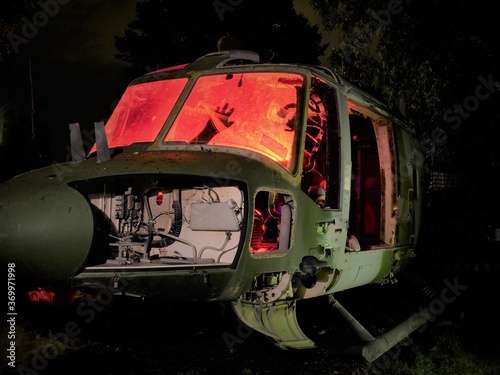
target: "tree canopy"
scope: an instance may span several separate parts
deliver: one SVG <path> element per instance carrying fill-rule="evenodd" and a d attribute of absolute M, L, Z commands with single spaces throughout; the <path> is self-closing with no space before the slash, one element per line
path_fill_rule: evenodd
<path fill-rule="evenodd" d="M 492 140 L 492 133 L 498 126 L 500 118 L 498 111 L 498 92 L 500 47 L 495 39 L 496 14 L 485 0 L 474 1 L 468 0 L 453 1 L 443 0 L 431 3 L 417 0 L 371 0 L 363 2 L 336 0 L 310 0 L 310 4 L 320 14 L 327 29 L 337 31 L 340 35 L 340 42 L 328 57 L 332 67 L 345 77 L 378 96 L 395 110 L 404 107 L 407 117 L 419 132 L 429 158 L 435 162 L 449 162 L 452 158 L 459 162 L 468 162 L 468 152 L 473 148 L 478 159 L 486 165 L 498 164 L 500 159 Z M 479 162 L 475 158 L 471 163 Z"/>
<path fill-rule="evenodd" d="M 20 19 L 30 15 L 40 9 L 40 5 L 31 0 L 5 0 L 0 3 L 0 64 L 13 54 L 17 53 L 15 43 L 13 43 L 12 38 L 13 33 L 16 34 L 22 34 L 21 29 L 21 24 Z"/>
<path fill-rule="evenodd" d="M 225 41 L 231 40 L 230 48 L 247 49 L 259 52 L 262 60 L 284 63 L 288 62 L 318 64 L 320 56 L 324 55 L 327 45 L 322 44 L 322 37 L 317 26 L 309 24 L 307 19 L 294 11 L 293 0 L 284 0 L 268 1 L 262 0 L 242 1 L 211 0 L 207 1 L 186 0 L 181 2 L 164 0 L 146 0 L 136 5 L 136 19 L 129 24 L 123 37 L 116 37 L 116 46 L 119 52 L 118 58 L 133 65 L 135 74 L 141 74 L 152 68 L 169 66 L 190 62 L 207 53 L 216 51 L 219 38 L 226 36 Z"/>

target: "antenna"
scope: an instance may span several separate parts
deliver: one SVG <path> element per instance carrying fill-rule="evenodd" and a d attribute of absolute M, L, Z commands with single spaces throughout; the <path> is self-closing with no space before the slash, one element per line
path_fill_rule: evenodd
<path fill-rule="evenodd" d="M 30 86 L 31 106 L 31 115 L 30 113 L 31 121 L 31 135 L 33 141 L 35 138 L 35 129 L 34 116 L 35 112 L 34 93 L 33 84 L 32 63 L 32 59 L 30 54 L 29 61 L 29 72 Z"/>

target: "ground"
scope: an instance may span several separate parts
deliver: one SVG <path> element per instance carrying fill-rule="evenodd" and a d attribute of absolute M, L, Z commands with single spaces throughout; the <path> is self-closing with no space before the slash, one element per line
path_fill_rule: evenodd
<path fill-rule="evenodd" d="M 181 375 L 212 374 L 269 374 L 273 373 L 363 375 L 386 374 L 388 367 L 401 360 L 412 360 L 412 346 L 416 345 L 431 350 L 441 332 L 453 330 L 464 336 L 474 348 L 478 337 L 487 343 L 488 335 L 494 345 L 499 323 L 490 324 L 497 313 L 485 304 L 496 290 L 492 285 L 479 283 L 443 310 L 437 299 L 426 299 L 405 285 L 369 286 L 362 289 L 339 293 L 336 297 L 347 308 L 375 335 L 409 316 L 421 306 L 430 306 L 436 314 L 436 320 L 413 334 L 404 346 L 398 347 L 387 357 L 370 365 L 349 350 L 360 343 L 342 320 L 335 313 L 325 297 L 300 302 L 298 309 L 298 318 L 304 332 L 319 345 L 316 349 L 282 351 L 263 335 L 248 328 L 240 322 L 228 304 L 214 303 L 174 303 L 151 299 L 114 299 L 111 304 L 94 308 L 89 305 L 51 306 L 47 305 L 23 306 L 16 320 L 16 370 L 11 373 L 30 374 L 129 375 L 136 374 L 168 374 Z M 462 285 L 457 281 L 448 285 Z M 446 301 L 454 295 L 446 294 Z"/>

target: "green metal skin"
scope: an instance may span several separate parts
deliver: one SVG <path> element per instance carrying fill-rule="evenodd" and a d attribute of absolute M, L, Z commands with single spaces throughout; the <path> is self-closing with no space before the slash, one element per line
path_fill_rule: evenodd
<path fill-rule="evenodd" d="M 162 142 L 168 129 L 169 119 L 154 143 L 133 145 L 108 161 L 97 163 L 95 156 L 78 163 L 64 163 L 33 171 L 14 178 L 0 186 L 0 258 L 6 262 L 15 263 L 18 279 L 33 287 L 42 285 L 63 286 L 76 289 L 89 287 L 135 296 L 155 296 L 173 300 L 206 301 L 231 301 L 236 312 L 245 323 L 276 340 L 278 347 L 309 348 L 315 345 L 300 330 L 295 317 L 296 301 L 334 293 L 372 283 L 386 283 L 391 281 L 413 257 L 420 219 L 420 181 L 423 165 L 423 160 L 412 131 L 388 113 L 381 104 L 347 83 L 314 67 L 282 65 L 261 66 L 257 65 L 214 68 L 222 58 L 215 56 L 198 61 L 181 70 L 154 74 L 139 78 L 137 82 L 212 73 L 234 73 L 261 69 L 267 71 L 299 72 L 308 77 L 315 74 L 337 89 L 341 144 L 340 209 L 322 209 L 301 190 L 301 169 L 292 174 L 269 159 L 250 151 L 211 146 L 175 145 L 164 146 Z M 242 228 L 240 246 L 231 267 L 206 267 L 202 264 L 168 269 L 157 267 L 133 268 L 124 266 L 110 269 L 86 268 L 100 243 L 97 235 L 98 220 L 90 204 L 78 190 L 86 182 L 101 178 L 137 178 L 162 175 L 174 180 L 192 177 L 217 184 L 238 183 L 245 187 L 245 221 Z M 394 202 L 389 202 L 395 221 L 394 246 L 360 251 L 347 251 L 351 186 L 351 149 L 347 99 L 354 99 L 393 121 L 395 157 L 390 163 L 394 169 Z M 279 192 L 292 196 L 294 201 L 293 223 L 289 251 L 278 254 L 255 254 L 249 250 L 256 193 L 263 190 Z M 279 280 L 289 276 L 276 290 L 280 295 L 268 303 L 250 301 L 246 296 L 256 279 L 263 275 L 278 275 Z M 301 264 L 308 255 L 322 263 L 313 287 L 301 284 Z M 173 111 L 179 110 L 190 84 Z M 296 165 L 302 165 L 302 151 Z"/>
<path fill-rule="evenodd" d="M 34 268 L 40 283 L 65 281 L 78 285 L 81 281 L 107 285 L 116 272 L 81 272 L 91 247 L 94 228 L 94 222 L 89 205 L 77 191 L 67 186 L 77 181 L 109 176 L 146 175 L 180 175 L 207 176 L 205 180 L 226 179 L 227 165 L 235 171 L 232 179 L 247 183 L 248 195 L 252 197 L 263 188 L 290 193 L 294 196 L 299 207 L 306 207 L 295 216 L 297 230 L 294 235 L 293 248 L 284 257 L 252 257 L 248 247 L 249 227 L 236 269 L 224 270 L 191 270 L 185 273 L 177 271 L 166 275 L 165 271 L 127 272 L 128 291 L 134 295 L 150 295 L 163 294 L 177 299 L 179 283 L 198 294 L 205 289 L 204 299 L 234 300 L 249 288 L 252 279 L 257 275 L 278 270 L 285 271 L 297 268 L 305 254 L 310 254 L 309 247 L 316 256 L 317 249 L 327 238 L 326 233 L 317 233 L 343 213 L 323 211 L 300 190 L 300 175 L 294 177 L 264 158 L 246 151 L 240 155 L 208 151 L 175 151 L 122 153 L 106 163 L 97 164 L 94 159 L 88 159 L 78 164 L 66 163 L 37 170 L 15 178 L 2 186 L 2 196 L 0 212 L 2 229 L 6 234 L 2 240 L 2 259 L 15 261 L 19 269 L 26 269 L 26 276 Z M 345 233 L 338 232 L 331 243 L 339 242 L 339 251 L 345 240 Z M 204 282 L 195 276 L 208 273 L 208 280 Z M 212 284 L 211 278 L 220 279 L 225 285 Z M 174 282 L 171 290 L 168 286 L 168 277 Z M 190 293 L 180 293 L 191 299 Z M 295 247 L 306 251 L 294 251 Z M 157 283 L 166 284 L 159 288 Z M 193 287 L 187 286 L 194 281 Z M 212 277 L 212 273 L 221 275 Z M 249 212 L 254 210 L 250 205 Z"/>
<path fill-rule="evenodd" d="M 0 225 L 2 236 L 0 243 L 2 261 L 16 264 L 17 277 L 20 283 L 51 281 L 58 283 L 64 282 L 81 270 L 88 255 L 94 235 L 92 212 L 88 203 L 82 195 L 57 179 L 52 169 L 50 168 L 19 176 L 7 182 L 0 187 Z"/>

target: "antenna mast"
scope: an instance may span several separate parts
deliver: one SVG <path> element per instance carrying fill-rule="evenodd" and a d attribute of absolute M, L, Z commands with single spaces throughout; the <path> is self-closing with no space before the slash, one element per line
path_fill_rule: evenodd
<path fill-rule="evenodd" d="M 30 85 L 31 105 L 31 115 L 30 113 L 31 121 L 31 135 L 33 141 L 35 137 L 35 128 L 34 119 L 35 109 L 34 96 L 33 83 L 32 64 L 32 60 L 30 55 L 29 60 L 29 71 Z"/>

